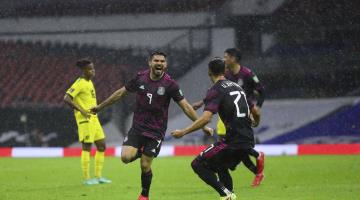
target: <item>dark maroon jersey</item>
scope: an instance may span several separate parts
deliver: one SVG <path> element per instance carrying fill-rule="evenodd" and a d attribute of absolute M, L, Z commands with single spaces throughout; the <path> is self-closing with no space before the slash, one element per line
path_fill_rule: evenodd
<path fill-rule="evenodd" d="M 247 95 L 248 101 L 249 106 L 252 107 L 255 103 L 260 107 L 261 107 L 264 101 L 264 87 L 261 83 L 258 78 L 249 68 L 241 66 L 240 70 L 237 74 L 233 75 L 229 69 L 225 73 L 225 78 L 236 83 L 241 86 L 244 90 L 246 95 Z M 258 98 L 254 93 L 255 89 L 259 94 Z"/>
<path fill-rule="evenodd" d="M 173 99 L 176 103 L 184 98 L 181 90 L 176 82 L 169 75 L 165 73 L 160 80 L 154 81 L 150 79 L 150 70 L 146 70 L 138 73 L 135 78 L 129 81 L 125 86 L 126 90 L 130 92 L 136 93 L 136 105 L 134 113 L 133 120 L 132 128 L 143 135 L 157 140 L 163 139 L 167 128 L 168 114 L 168 110 L 170 102 L 170 99 Z"/>
<path fill-rule="evenodd" d="M 219 80 L 208 90 L 207 95 L 204 101 L 205 106 L 203 111 L 209 111 L 214 114 L 218 113 L 226 128 L 226 132 L 225 139 L 226 143 L 236 148 L 252 148 L 254 145 L 254 138 L 253 131 L 251 127 L 251 121 L 249 117 L 250 113 L 249 108 L 247 101 L 245 92 L 237 83 L 227 80 Z"/>

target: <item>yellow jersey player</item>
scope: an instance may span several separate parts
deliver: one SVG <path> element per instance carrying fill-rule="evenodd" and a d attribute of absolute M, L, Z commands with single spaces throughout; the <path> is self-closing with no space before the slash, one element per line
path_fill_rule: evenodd
<path fill-rule="evenodd" d="M 104 160 L 104 153 L 106 148 L 105 141 L 105 135 L 97 115 L 90 112 L 90 108 L 91 108 L 97 105 L 96 94 L 92 80 L 95 74 L 94 64 L 90 60 L 82 59 L 76 62 L 76 66 L 82 70 L 82 74 L 72 85 L 67 91 L 64 97 L 64 102 L 74 109 L 74 113 L 78 129 L 79 140 L 82 144 L 81 163 L 84 181 L 84 185 L 92 185 L 102 183 L 111 183 L 111 181 L 101 176 Z M 95 143 L 97 150 L 95 156 L 95 178 L 90 179 L 90 152 L 92 143 Z"/>

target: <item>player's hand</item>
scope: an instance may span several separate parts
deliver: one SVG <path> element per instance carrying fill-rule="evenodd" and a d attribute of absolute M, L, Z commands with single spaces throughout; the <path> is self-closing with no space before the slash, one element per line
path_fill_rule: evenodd
<path fill-rule="evenodd" d="M 92 107 L 90 110 L 91 113 L 94 114 L 98 113 L 100 111 L 99 106 L 94 106 L 96 107 Z"/>
<path fill-rule="evenodd" d="M 180 138 L 184 136 L 186 134 L 181 130 L 175 130 L 171 132 L 171 135 L 175 138 Z"/>
<path fill-rule="evenodd" d="M 259 121 L 258 123 L 254 118 L 252 114 L 250 114 L 251 123 L 251 127 L 256 127 L 259 125 Z"/>
<path fill-rule="evenodd" d="M 80 110 L 80 113 L 87 119 L 89 119 L 91 117 L 91 113 L 88 111 L 84 110 Z"/>
<path fill-rule="evenodd" d="M 215 131 L 211 128 L 206 126 L 203 128 L 203 131 L 206 135 L 213 136 L 214 132 Z"/>
<path fill-rule="evenodd" d="M 200 101 L 193 103 L 192 106 L 194 110 L 197 110 L 202 107 L 203 103 L 203 101 Z"/>

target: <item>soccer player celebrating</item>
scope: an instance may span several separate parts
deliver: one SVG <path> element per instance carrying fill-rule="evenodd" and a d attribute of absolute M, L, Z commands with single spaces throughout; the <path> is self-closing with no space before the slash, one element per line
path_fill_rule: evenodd
<path fill-rule="evenodd" d="M 208 91 L 204 102 L 205 106 L 204 111 L 201 117 L 189 126 L 180 130 L 176 130 L 171 133 L 175 138 L 179 138 L 196 130 L 208 124 L 214 114 L 219 113 L 220 117 L 225 124 L 226 129 L 226 134 L 223 140 L 215 143 L 202 152 L 193 161 L 191 165 L 195 173 L 206 183 L 218 192 L 220 196 L 220 200 L 233 200 L 237 198 L 233 191 L 233 184 L 229 169 L 234 169 L 238 163 L 246 157 L 249 158 L 249 154 L 255 143 L 251 123 L 258 123 L 261 116 L 251 119 L 245 92 L 237 83 L 228 80 L 224 78 L 225 68 L 225 64 L 223 60 L 218 57 L 209 62 L 209 69 L 208 74 L 211 80 L 214 84 Z M 218 173 L 218 179 L 216 175 Z"/>
<path fill-rule="evenodd" d="M 153 159 L 159 154 L 162 142 L 167 128 L 168 110 L 170 99 L 173 99 L 182 109 L 185 114 L 192 120 L 197 120 L 197 115 L 192 107 L 184 97 L 178 85 L 165 71 L 167 67 L 166 54 L 162 52 L 154 52 L 148 58 L 149 69 L 138 73 L 135 78 L 131 80 L 124 86 L 115 92 L 103 102 L 91 110 L 96 113 L 119 100 L 128 93 L 136 93 L 136 107 L 134 113 L 132 126 L 123 142 L 121 158 L 125 164 L 133 161 L 140 157 L 141 173 L 141 180 L 142 190 L 138 200 L 148 200 L 151 182 L 153 177 L 151 166 Z M 212 134 L 213 130 L 205 126 L 203 129 L 207 134 Z"/>
<path fill-rule="evenodd" d="M 101 176 L 104 163 L 105 141 L 105 136 L 102 127 L 96 114 L 92 114 L 90 111 L 91 108 L 97 105 L 96 94 L 92 79 L 94 78 L 95 74 L 94 64 L 89 60 L 83 59 L 76 62 L 76 66 L 82 70 L 82 74 L 67 91 L 64 98 L 65 103 L 74 109 L 75 118 L 78 128 L 79 140 L 82 144 L 81 163 L 83 173 L 84 183 L 86 185 L 92 185 L 102 183 L 111 183 L 111 181 Z M 95 143 L 97 150 L 95 156 L 95 178 L 91 180 L 89 171 L 90 161 L 90 152 L 92 143 Z"/>
<path fill-rule="evenodd" d="M 242 56 L 240 50 L 235 48 L 230 48 L 225 50 L 224 55 L 225 64 L 227 69 L 225 72 L 225 78 L 229 80 L 237 83 L 243 88 L 245 93 L 247 96 L 247 102 L 249 106 L 252 117 L 260 116 L 260 109 L 264 101 L 264 87 L 260 82 L 257 76 L 248 68 L 240 65 L 241 58 Z M 253 162 L 249 159 L 243 160 L 244 165 L 252 172 L 254 173 L 255 177 L 251 185 L 255 187 L 261 184 L 264 176 L 263 172 L 264 166 L 264 157 L 265 157 L 263 152 L 258 152 L 254 149 L 250 150 L 250 155 L 256 158 L 256 167 Z M 224 137 L 226 133 L 226 129 L 223 123 L 219 117 L 217 125 L 217 133 L 220 137 Z M 202 100 L 193 104 L 193 107 L 195 110 L 201 107 L 204 103 Z M 259 126 L 260 119 L 258 120 L 254 120 L 252 126 L 255 127 Z"/>

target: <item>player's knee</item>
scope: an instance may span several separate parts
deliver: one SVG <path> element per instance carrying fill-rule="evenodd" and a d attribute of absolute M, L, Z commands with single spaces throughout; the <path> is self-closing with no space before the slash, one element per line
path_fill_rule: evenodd
<path fill-rule="evenodd" d="M 131 162 L 132 160 L 130 156 L 125 155 L 121 155 L 121 159 L 124 164 L 127 164 Z"/>
<path fill-rule="evenodd" d="M 198 159 L 197 158 L 195 159 L 191 162 L 191 166 L 194 171 L 196 172 L 199 167 L 200 164 Z"/>
<path fill-rule="evenodd" d="M 91 143 L 82 143 L 82 150 L 85 151 L 90 151 L 91 149 Z"/>
<path fill-rule="evenodd" d="M 141 165 L 141 169 L 142 173 L 147 173 L 147 172 L 151 171 L 151 166 L 149 165 Z"/>
<path fill-rule="evenodd" d="M 96 149 L 100 152 L 105 152 L 106 148 L 106 145 L 105 144 L 100 146 Z"/>

